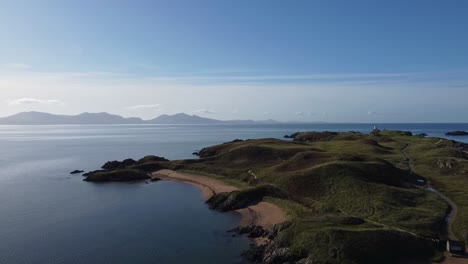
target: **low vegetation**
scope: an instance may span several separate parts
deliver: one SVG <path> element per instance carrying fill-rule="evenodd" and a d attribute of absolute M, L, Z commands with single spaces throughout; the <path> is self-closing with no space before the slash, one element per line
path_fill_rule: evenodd
<path fill-rule="evenodd" d="M 97 172 L 90 175 L 85 178 L 85 181 L 103 182 L 114 181 L 135 181 L 148 179 L 150 178 L 147 173 L 143 172 L 139 170 L 129 169 L 118 169 L 120 170 L 111 171 L 107 171 Z"/>
<path fill-rule="evenodd" d="M 287 137 L 293 140 L 264 139 L 252 140 L 237 140 L 203 149 L 198 152 L 199 159 L 171 161 L 147 158 L 136 162 L 125 169 L 149 172 L 163 168 L 189 171 L 206 175 L 215 175 L 243 187 L 241 191 L 213 196 L 209 204 L 214 208 L 223 211 L 243 208 L 261 201 L 271 201 L 283 208 L 288 214 L 291 223 L 271 242 L 278 248 L 287 248 L 276 261 L 295 261 L 302 258 L 312 259 L 314 263 L 391 263 L 403 259 L 436 259 L 440 257 L 442 241 L 448 237 L 444 219 L 450 208 L 437 194 L 431 191 L 428 184 L 443 193 L 458 205 L 458 213 L 452 228 L 458 239 L 465 239 L 468 232 L 468 149 L 466 144 L 398 131 L 377 131 L 371 134 L 326 132 L 296 133 Z M 262 253 L 268 252 L 268 247 L 264 247 Z"/>

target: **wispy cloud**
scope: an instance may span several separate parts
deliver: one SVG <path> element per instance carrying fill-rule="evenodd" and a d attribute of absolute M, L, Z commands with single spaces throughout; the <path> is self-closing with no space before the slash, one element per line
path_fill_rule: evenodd
<path fill-rule="evenodd" d="M 8 63 L 3 65 L 5 68 L 17 70 L 23 70 L 32 68 L 32 66 L 28 64 L 22 63 Z"/>
<path fill-rule="evenodd" d="M 280 74 L 264 75 L 239 75 L 235 76 L 231 75 L 223 76 L 207 76 L 197 75 L 191 76 L 187 75 L 179 76 L 168 76 L 150 77 L 151 79 L 158 80 L 182 82 L 207 81 L 236 82 L 259 82 L 282 81 L 335 81 L 358 80 L 374 80 L 385 79 L 406 78 L 412 74 L 408 73 L 365 73 L 363 74 L 317 74 L 295 75 L 284 75 Z"/>
<path fill-rule="evenodd" d="M 62 105 L 64 104 L 62 101 L 53 99 L 45 99 L 47 100 L 35 98 L 23 97 L 25 98 L 20 98 L 8 101 L 8 105 L 11 106 L 31 105 L 35 104 L 52 105 Z"/>
<path fill-rule="evenodd" d="M 159 104 L 144 104 L 140 105 L 136 105 L 128 107 L 126 108 L 137 110 L 147 109 L 156 110 L 160 110 L 161 105 Z"/>

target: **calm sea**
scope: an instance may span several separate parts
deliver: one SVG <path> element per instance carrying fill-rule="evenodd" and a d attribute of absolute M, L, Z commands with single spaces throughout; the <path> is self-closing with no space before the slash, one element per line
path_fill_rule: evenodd
<path fill-rule="evenodd" d="M 192 158 L 191 153 L 204 147 L 236 139 L 261 138 L 266 137 L 281 138 L 285 134 L 308 130 L 356 131 L 367 132 L 373 128 L 370 124 L 285 124 L 279 125 L 155 125 L 109 126 L 0 126 L 0 263 L 14 264 L 27 263 L 87 263 L 242 263 L 239 253 L 248 248 L 249 241 L 245 238 L 232 237 L 225 231 L 238 225 L 239 216 L 235 214 L 224 214 L 208 210 L 202 199 L 201 192 L 192 186 L 174 182 L 140 183 L 119 183 L 97 184 L 82 181 L 82 176 L 68 174 L 75 169 L 91 170 L 99 168 L 107 160 L 131 158 L 137 159 L 150 154 L 165 156 L 170 159 Z M 378 128 L 407 130 L 442 137 L 445 132 L 453 130 L 468 130 L 468 124 L 381 124 Z M 468 138 L 452 138 L 468 142 Z"/>

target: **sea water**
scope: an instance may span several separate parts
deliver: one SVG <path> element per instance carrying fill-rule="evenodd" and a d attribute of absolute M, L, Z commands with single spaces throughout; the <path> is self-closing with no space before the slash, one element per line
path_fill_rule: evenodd
<path fill-rule="evenodd" d="M 191 153 L 204 147 L 236 139 L 263 138 L 280 138 L 298 131 L 316 130 L 369 132 L 374 124 L 255 124 L 251 125 L 119 125 L 97 126 L 0 126 L 0 263 L 10 264 L 37 263 L 84 263 L 88 264 L 99 263 L 242 263 L 241 252 L 247 249 L 250 242 L 246 237 L 234 237 L 225 231 L 238 225 L 240 219 L 237 214 L 211 211 L 204 203 L 201 192 L 193 186 L 177 182 L 133 183 L 105 183 L 99 184 L 82 181 L 82 175 L 70 175 L 69 172 L 76 169 L 89 170 L 97 169 L 108 160 L 137 159 L 147 155 L 159 155 L 171 159 L 193 158 Z M 380 124 L 378 128 L 404 130 L 442 137 L 445 132 L 455 130 L 468 130 L 468 124 Z M 467 143 L 468 137 L 450 137 Z"/>

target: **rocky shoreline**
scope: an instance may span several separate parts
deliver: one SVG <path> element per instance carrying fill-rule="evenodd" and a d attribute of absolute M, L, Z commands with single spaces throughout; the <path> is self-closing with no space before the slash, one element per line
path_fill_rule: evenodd
<path fill-rule="evenodd" d="M 168 180 L 178 181 L 191 184 L 202 190 L 205 201 L 211 209 L 223 212 L 234 211 L 241 215 L 241 222 L 238 227 L 227 231 L 236 235 L 244 235 L 254 240 L 248 250 L 242 254 L 250 263 L 283 263 L 285 259 L 291 262 L 301 259 L 297 256 L 290 253 L 286 245 L 278 242 L 277 238 L 281 232 L 290 227 L 291 223 L 287 221 L 285 213 L 278 206 L 263 201 L 264 197 L 288 198 L 281 190 L 271 185 L 267 185 L 241 190 L 222 181 L 208 177 L 177 172 L 172 170 L 164 169 L 150 172 L 155 166 L 148 167 L 144 164 L 157 162 L 161 164 L 161 168 L 166 167 L 162 165 L 169 160 L 155 156 L 147 156 L 140 160 L 126 159 L 122 161 L 109 161 L 104 164 L 101 169 L 84 173 L 84 181 L 93 182 L 117 182 L 146 180 L 147 184 L 151 181 Z"/>
<path fill-rule="evenodd" d="M 312 261 L 306 258 L 307 254 L 303 252 L 294 252 L 289 248 L 287 244 L 281 242 L 280 237 L 283 231 L 291 227 L 292 223 L 288 221 L 275 225 L 271 231 L 262 227 L 263 226 L 253 225 L 241 227 L 241 226 L 228 231 L 240 235 L 245 235 L 253 239 L 257 239 L 261 238 L 266 243 L 259 243 L 251 244 L 249 249 L 242 254 L 249 262 L 254 263 L 270 263 L 268 264 L 284 263 L 307 264 L 312 263 Z"/>
<path fill-rule="evenodd" d="M 234 229 L 226 231 L 238 235 L 245 235 L 254 240 L 249 249 L 242 254 L 250 263 L 268 263 L 270 264 L 287 262 L 292 263 L 299 263 L 303 264 L 308 263 L 305 254 L 299 254 L 289 249 L 287 244 L 282 241 L 282 236 L 285 231 L 292 227 L 292 223 L 288 221 L 283 210 L 273 204 L 265 202 L 258 202 L 265 196 L 275 195 L 280 196 L 284 195 L 275 188 L 271 186 L 261 186 L 256 190 L 242 191 L 219 180 L 203 176 L 198 176 L 167 170 L 162 170 L 152 173 L 152 176 L 166 180 L 173 180 L 185 182 L 196 186 L 202 190 L 207 203 L 211 209 L 222 212 L 233 211 L 240 213 L 242 217 L 240 225 Z M 245 204 L 247 198 L 257 197 L 258 200 L 254 199 Z M 220 205 L 219 198 L 223 201 Z M 236 196 L 242 199 L 234 198 Z"/>

